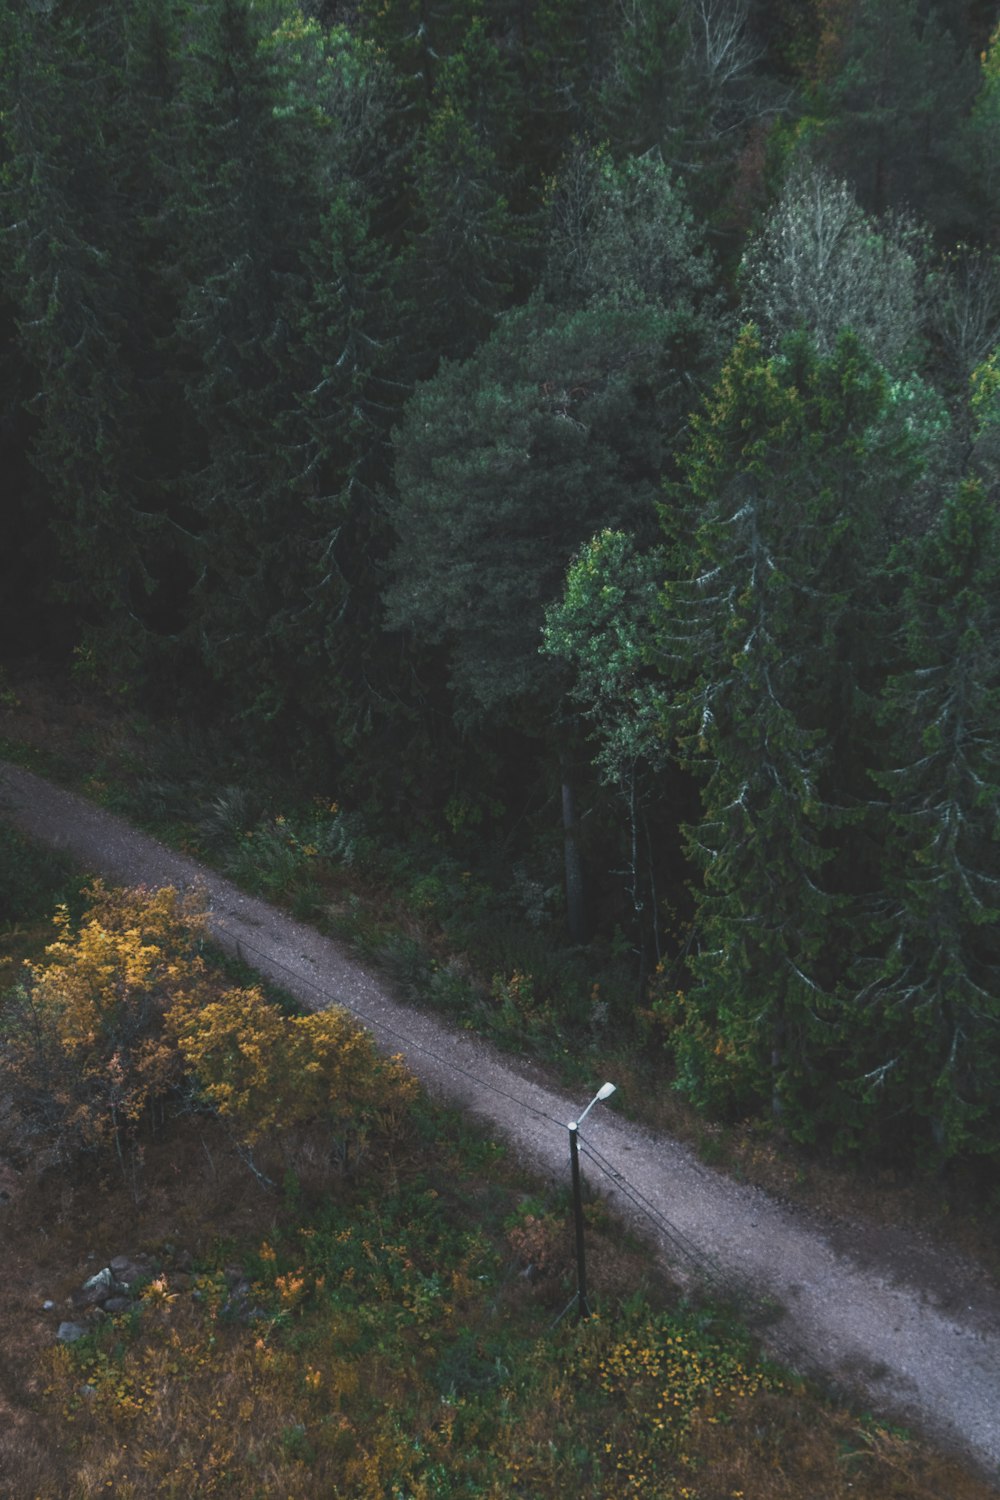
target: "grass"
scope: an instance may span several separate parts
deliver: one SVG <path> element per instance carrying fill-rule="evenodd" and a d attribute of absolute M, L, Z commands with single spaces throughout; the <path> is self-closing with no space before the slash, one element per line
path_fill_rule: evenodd
<path fill-rule="evenodd" d="M 4 1500 L 145 1500 L 149 1496 L 327 1497 L 505 1497 L 679 1500 L 784 1500 L 808 1494 L 867 1500 L 985 1500 L 990 1491 L 964 1469 L 903 1434 L 827 1400 L 806 1382 L 763 1361 L 731 1309 L 683 1300 L 599 1205 L 587 1205 L 588 1264 L 596 1317 L 582 1323 L 563 1315 L 574 1291 L 574 1262 L 566 1194 L 527 1178 L 489 1136 L 422 1097 L 357 1173 L 334 1172 L 302 1132 L 263 1145 L 286 1168 L 279 1191 L 265 1191 L 243 1163 L 222 1120 L 205 1111 L 182 1110 L 145 1140 L 139 1199 L 95 1156 L 37 1175 L 17 1173 L 5 1214 L 5 1276 L 0 1283 L 0 1419 L 4 1424 Z M 150 1256 L 150 1274 L 140 1301 L 125 1313 L 94 1320 L 87 1338 L 57 1345 L 53 1335 L 71 1291 L 118 1253 Z M 25 877 L 19 918 L 37 913 L 44 889 L 54 901 L 77 877 L 23 840 L 5 848 Z"/>

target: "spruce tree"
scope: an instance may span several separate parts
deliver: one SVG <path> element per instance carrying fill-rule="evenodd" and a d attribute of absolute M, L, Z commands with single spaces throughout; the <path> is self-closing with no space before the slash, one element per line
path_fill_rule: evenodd
<path fill-rule="evenodd" d="M 513 300 L 515 285 L 523 285 L 528 233 L 511 208 L 510 195 L 517 187 L 512 145 L 517 119 L 514 85 L 497 49 L 478 20 L 472 24 L 459 49 L 437 66 L 430 115 L 414 154 L 411 216 L 400 281 L 407 307 L 402 337 L 414 357 L 413 374 L 426 379 L 441 357 L 468 357 L 490 330 L 497 315 Z"/>
<path fill-rule="evenodd" d="M 940 1157 L 997 1151 L 1000 1107 L 1000 755 L 996 733 L 1000 709 L 1000 528 L 995 503 L 972 481 L 948 498 L 935 527 L 907 553 L 901 669 L 886 683 L 881 719 L 890 749 L 889 767 L 875 777 L 889 805 L 879 926 L 884 943 L 882 968 L 863 996 L 868 1044 L 864 1068 L 858 1070 L 856 1090 L 880 1123 L 922 1120 L 928 1125 L 927 1149 Z"/>
<path fill-rule="evenodd" d="M 851 182 L 865 211 L 879 216 L 890 209 L 916 212 L 936 228 L 946 230 L 965 219 L 963 196 L 964 168 L 962 146 L 963 122 L 976 88 L 976 70 L 971 52 L 964 51 L 940 18 L 940 8 L 923 0 L 857 0 L 857 4 L 842 7 L 827 41 L 827 66 L 815 103 L 825 118 L 816 139 L 821 159 Z"/>
<path fill-rule="evenodd" d="M 762 1097 L 795 1133 L 810 1133 L 822 1119 L 840 1128 L 846 1121 L 842 1066 L 855 1020 L 844 1003 L 856 894 L 843 872 L 851 870 L 857 820 L 865 814 L 852 757 L 867 739 L 871 682 L 878 677 L 879 635 L 873 612 L 889 540 L 885 524 L 899 490 L 917 477 L 922 459 L 884 373 L 848 333 L 824 361 L 801 335 L 768 360 L 752 327 L 742 334 L 705 410 L 694 422 L 684 484 L 672 492 L 670 572 L 655 651 L 676 687 L 663 706 L 684 762 L 704 779 L 702 817 L 688 833 L 691 858 L 699 868 L 696 975 L 678 1040 L 681 1083 L 700 1102 L 739 1109 Z"/>
<path fill-rule="evenodd" d="M 140 126 L 128 116 L 133 90 L 130 7 L 113 3 L 94 15 L 86 6 L 67 5 L 52 9 L 10 6 L 3 11 L 3 132 L 5 224 L 2 272 L 14 315 L 29 421 L 30 456 L 51 533 L 52 578 L 77 615 L 83 660 L 120 684 L 142 658 L 163 539 L 159 502 L 146 486 L 150 371 L 147 352 L 155 340 L 155 317 L 142 279 L 149 205 L 143 172 L 138 166 Z M 146 121 L 155 117 L 158 100 L 145 100 Z"/>
<path fill-rule="evenodd" d="M 388 419 L 379 414 L 378 370 L 389 346 L 390 304 L 384 294 L 384 267 L 370 226 L 377 160 L 378 117 L 385 104 L 372 52 L 338 31 L 328 36 L 288 5 L 262 10 L 237 0 L 219 0 L 192 52 L 186 80 L 187 166 L 174 209 L 182 225 L 186 289 L 175 337 L 175 360 L 185 371 L 189 410 L 200 426 L 200 447 L 185 479 L 198 565 L 188 631 L 204 662 L 257 735 L 311 727 L 316 735 L 345 688 L 338 671 L 348 653 L 341 638 L 347 609 L 359 640 L 357 580 L 368 568 L 371 450 L 383 447 Z"/>

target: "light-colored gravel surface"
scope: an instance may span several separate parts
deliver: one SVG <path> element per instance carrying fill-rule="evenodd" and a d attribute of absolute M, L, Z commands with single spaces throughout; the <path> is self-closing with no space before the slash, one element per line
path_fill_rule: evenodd
<path fill-rule="evenodd" d="M 730 1285 L 776 1306 L 764 1339 L 776 1356 L 859 1394 L 883 1415 L 917 1425 L 940 1441 L 963 1452 L 1000 1485 L 1000 1296 L 978 1269 L 916 1237 L 821 1217 L 787 1205 L 703 1167 L 688 1149 L 669 1137 L 655 1136 L 598 1103 L 581 1129 L 589 1184 L 602 1190 L 632 1227 L 650 1238 L 682 1277 L 698 1264 L 718 1270 Z M 347 956 L 339 946 L 82 799 L 0 761 L 0 814 L 34 837 L 69 852 L 86 868 L 125 884 L 203 886 L 215 939 L 312 1007 L 334 1001 L 355 1012 L 385 1049 L 400 1053 L 429 1088 L 484 1121 L 531 1166 L 563 1182 L 568 1178 L 568 1122 L 586 1104 L 539 1080 L 539 1070 L 498 1053 L 487 1043 L 395 1001 L 383 983 Z"/>

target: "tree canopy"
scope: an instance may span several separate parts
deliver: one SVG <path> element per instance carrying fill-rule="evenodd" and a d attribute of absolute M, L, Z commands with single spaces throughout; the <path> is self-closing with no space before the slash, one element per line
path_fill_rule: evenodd
<path fill-rule="evenodd" d="M 667 962 L 685 1002 L 667 1005 L 662 1076 L 706 1108 L 773 1108 L 800 1138 L 920 1137 L 941 1155 L 988 1151 L 997 1122 L 995 895 L 995 517 L 1000 485 L 999 41 L 981 7 L 919 0 L 538 0 L 364 0 L 353 6 L 267 0 L 0 1 L 0 457 L 6 482 L 0 606 L 4 659 L 60 661 L 115 698 L 220 728 L 280 766 L 448 848 L 487 824 L 512 881 L 531 854 L 549 891 L 566 856 L 565 936 L 577 949 L 591 933 L 639 957 L 634 1024 L 646 1024 L 649 962 Z M 669 939 L 667 913 L 684 911 L 686 937 Z"/>

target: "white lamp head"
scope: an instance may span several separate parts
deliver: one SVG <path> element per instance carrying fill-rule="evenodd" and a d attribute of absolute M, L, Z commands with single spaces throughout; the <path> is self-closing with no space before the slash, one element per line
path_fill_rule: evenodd
<path fill-rule="evenodd" d="M 613 1083 L 605 1082 L 587 1106 L 576 1122 L 572 1122 L 570 1128 L 575 1130 L 579 1126 L 589 1113 L 596 1103 L 605 1099 L 611 1094 L 616 1091 L 616 1087 Z"/>

